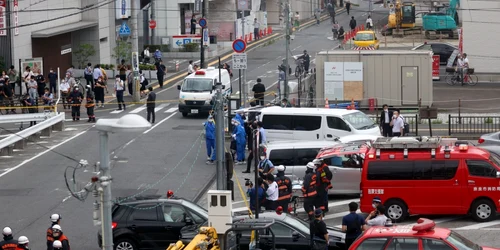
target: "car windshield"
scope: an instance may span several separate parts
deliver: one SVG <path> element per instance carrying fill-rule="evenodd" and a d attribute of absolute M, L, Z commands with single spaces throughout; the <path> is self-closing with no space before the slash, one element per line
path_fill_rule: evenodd
<path fill-rule="evenodd" d="M 456 233 L 453 231 L 452 230 L 450 234 L 446 239 L 446 240 L 459 250 L 481 250 L 482 248 L 476 244 L 470 241 L 457 233 Z"/>
<path fill-rule="evenodd" d="M 203 217 L 206 218 L 208 217 L 208 211 L 198 205 L 186 200 L 183 200 L 182 202 L 184 206 L 191 209 L 198 214 Z"/>
<path fill-rule="evenodd" d="M 356 35 L 355 40 L 358 41 L 370 41 L 374 40 L 374 38 L 373 34 L 367 33 L 359 33 L 357 34 Z"/>
<path fill-rule="evenodd" d="M 498 167 L 500 167 L 500 159 L 499 155 L 498 155 L 494 153 L 490 152 L 490 158 L 489 158 L 492 163 L 493 163 Z"/>
<path fill-rule="evenodd" d="M 205 79 L 191 78 L 187 78 L 183 81 L 185 82 L 182 84 L 182 91 L 185 92 L 204 92 L 211 91 L 212 89 L 213 83 L 212 79 Z"/>
<path fill-rule="evenodd" d="M 285 223 L 290 225 L 291 226 L 295 229 L 299 231 L 301 231 L 301 233 L 308 234 L 309 234 L 309 225 L 305 222 L 301 220 L 293 218 L 289 216 L 286 216 L 284 220 Z"/>
<path fill-rule="evenodd" d="M 425 44 L 423 45 L 422 45 L 416 48 L 416 50 L 432 50 L 432 48 L 430 44 Z"/>
<path fill-rule="evenodd" d="M 376 126 L 375 122 L 371 119 L 365 114 L 361 112 L 354 112 L 356 113 L 347 114 L 342 117 L 356 129 L 359 130 L 363 130 L 372 128 Z"/>

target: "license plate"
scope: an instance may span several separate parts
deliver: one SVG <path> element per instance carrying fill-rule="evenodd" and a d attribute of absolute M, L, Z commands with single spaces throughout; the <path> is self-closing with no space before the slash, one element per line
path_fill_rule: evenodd
<path fill-rule="evenodd" d="M 196 114 L 198 113 L 198 110 L 197 109 L 193 109 L 192 108 L 191 113 Z"/>

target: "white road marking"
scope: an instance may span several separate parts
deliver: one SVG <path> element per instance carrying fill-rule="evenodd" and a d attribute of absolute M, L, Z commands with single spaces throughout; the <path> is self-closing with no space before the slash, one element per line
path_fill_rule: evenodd
<path fill-rule="evenodd" d="M 132 139 L 132 140 L 126 143 L 123 148 L 125 148 L 133 142 L 136 140 L 134 139 Z"/>
<path fill-rule="evenodd" d="M 170 103 L 165 103 L 163 104 L 162 104 L 157 107 L 155 107 L 154 112 L 157 112 L 162 109 L 170 105 Z"/>
<path fill-rule="evenodd" d="M 131 111 L 128 113 L 135 114 L 141 112 L 141 111 L 146 109 L 146 105 L 144 105 Z"/>
<path fill-rule="evenodd" d="M 176 112 L 167 117 L 162 120 L 148 130 L 144 131 L 143 134 L 147 134 L 148 133 L 155 128 L 164 122 L 172 117 L 176 114 L 178 113 Z"/>
<path fill-rule="evenodd" d="M 167 110 L 163 113 L 170 113 L 174 112 L 178 110 L 178 108 L 171 108 Z"/>
<path fill-rule="evenodd" d="M 498 225 L 500 224 L 500 220 L 495 220 L 495 221 L 480 223 L 475 224 L 463 227 L 457 228 L 454 229 L 458 230 L 464 230 L 479 229 L 492 226 Z"/>
<path fill-rule="evenodd" d="M 19 168 L 27 163 L 28 163 L 49 152 L 62 145 L 69 141 L 70 141 L 74 139 L 87 132 L 88 131 L 83 131 L 65 140 L 58 144 L 53 146 L 46 150 L 36 155 L 31 158 L 26 160 L 19 164 L 15 166 L 0 174 L 0 178 L 1 177 Z"/>
<path fill-rule="evenodd" d="M 118 114 L 124 111 L 125 110 L 115 110 L 110 112 L 112 114 Z"/>
<path fill-rule="evenodd" d="M 71 195 L 70 195 L 66 197 L 61 201 L 64 202 L 71 198 L 73 196 Z"/>

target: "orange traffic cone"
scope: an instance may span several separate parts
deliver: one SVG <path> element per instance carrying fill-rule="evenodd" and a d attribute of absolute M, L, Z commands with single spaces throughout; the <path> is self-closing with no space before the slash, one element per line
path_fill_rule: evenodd
<path fill-rule="evenodd" d="M 325 108 L 329 108 L 329 102 L 327 97 L 325 100 Z"/>
<path fill-rule="evenodd" d="M 249 36 L 249 41 L 252 41 L 252 33 L 250 33 Z"/>

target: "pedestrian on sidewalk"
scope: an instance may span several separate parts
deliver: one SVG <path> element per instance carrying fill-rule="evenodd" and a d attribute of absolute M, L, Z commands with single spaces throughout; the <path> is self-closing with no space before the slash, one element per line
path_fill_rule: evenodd
<path fill-rule="evenodd" d="M 126 110 L 126 106 L 123 99 L 125 84 L 124 86 L 124 81 L 122 80 L 120 75 L 116 75 L 115 80 L 114 89 L 118 104 L 118 110 L 122 110 L 122 104 L 123 106 L 123 110 Z"/>
<path fill-rule="evenodd" d="M 296 29 L 297 30 L 299 29 L 300 25 L 300 17 L 299 12 L 296 12 L 294 18 L 294 26 Z"/>
<path fill-rule="evenodd" d="M 350 11 L 351 5 L 350 1 L 346 1 L 345 8 L 346 6 L 347 15 L 350 15 Z"/>
<path fill-rule="evenodd" d="M 342 222 L 342 231 L 345 232 L 345 249 L 348 250 L 349 248 L 358 237 L 366 228 L 366 223 L 362 215 L 357 214 L 358 206 L 357 202 L 352 202 L 348 204 L 349 208 L 349 214 L 343 217 Z"/>
<path fill-rule="evenodd" d="M 264 179 L 266 179 L 268 174 L 272 174 L 274 170 L 274 166 L 272 162 L 268 159 L 267 160 L 267 155 L 265 151 L 263 150 L 261 150 L 260 155 L 260 161 L 258 165 L 259 176 Z"/>
<path fill-rule="evenodd" d="M 188 70 L 187 68 L 188 74 L 186 75 L 190 76 L 189 75 L 195 72 L 194 66 L 193 64 L 193 60 L 191 60 L 189 61 Z"/>
<path fill-rule="evenodd" d="M 92 88 L 95 92 L 95 85 L 100 77 L 103 77 L 103 74 L 100 68 L 99 64 L 95 65 L 93 72 L 93 75 L 94 81 L 92 85 Z M 97 92 L 96 93 L 97 95 Z M 97 99 L 97 96 L 96 97 Z"/>
<path fill-rule="evenodd" d="M 146 47 L 142 53 L 143 53 L 143 62 L 145 63 L 149 63 L 150 61 L 151 56 L 150 54 L 149 47 Z M 130 71 L 130 66 L 129 69 Z"/>
<path fill-rule="evenodd" d="M 83 95 L 80 91 L 78 87 L 79 86 L 76 86 L 73 91 L 70 95 L 69 100 L 72 107 L 72 115 L 73 121 L 79 121 L 80 119 L 80 112 L 81 104 L 83 99 Z"/>
<path fill-rule="evenodd" d="M 16 84 L 21 84 L 19 76 L 13 65 L 11 65 L 7 73 L 7 74 L 9 78 L 9 83 L 11 86 L 13 90 L 13 94 L 14 93 L 16 92 L 15 88 Z M 18 89 L 20 90 L 19 95 L 22 95 L 22 88 Z"/>
<path fill-rule="evenodd" d="M 337 40 L 338 38 L 338 37 L 340 26 L 337 21 L 335 21 L 332 28 L 333 36 L 333 40 Z"/>
<path fill-rule="evenodd" d="M 257 128 L 257 126 L 256 121 L 250 120 L 251 122 L 247 125 L 246 129 L 247 139 L 247 145 L 249 153 L 247 160 L 247 167 L 245 171 L 242 172 L 244 173 L 250 173 L 250 168 L 251 170 L 252 163 L 254 156 L 254 133 Z"/>
<path fill-rule="evenodd" d="M 87 110 L 88 120 L 88 122 L 96 122 L 95 117 L 94 109 L 95 107 L 94 94 L 92 90 L 91 89 L 91 85 L 87 85 L 86 99 L 86 104 L 85 106 Z"/>
<path fill-rule="evenodd" d="M 212 165 L 216 159 L 216 140 L 215 133 L 216 135 L 215 127 L 215 123 L 212 115 L 209 115 L 207 122 L 203 123 L 203 124 L 205 128 L 206 146 L 207 152 L 207 160 L 206 164 Z"/>
<path fill-rule="evenodd" d="M 89 62 L 84 70 L 84 77 L 86 81 L 86 85 L 90 85 L 93 86 L 93 71 L 92 64 Z M 49 79 L 50 81 L 50 77 L 49 75 Z"/>
<path fill-rule="evenodd" d="M 147 99 L 147 105 L 146 103 L 147 109 L 147 121 L 152 123 L 153 125 L 155 122 L 155 115 L 156 97 L 156 93 L 154 92 L 152 87 L 150 87 L 148 88 L 149 92 Z"/>
<path fill-rule="evenodd" d="M 166 73 L 166 68 L 161 59 L 158 64 L 156 66 L 157 73 L 157 77 L 160 88 L 163 88 L 164 77 Z"/>
<path fill-rule="evenodd" d="M 224 63 L 222 66 L 223 69 L 226 69 L 231 79 L 233 76 L 233 74 L 231 69 L 228 63 Z"/>
<path fill-rule="evenodd" d="M 127 76 L 127 85 L 128 91 L 131 96 L 133 95 L 133 91 L 134 77 L 134 72 L 132 71 L 130 66 L 127 66 L 128 71 Z"/>
<path fill-rule="evenodd" d="M 259 40 L 260 38 L 260 24 L 257 20 L 257 18 L 254 18 L 254 24 L 253 22 L 254 30 L 254 36 L 255 40 Z"/>
<path fill-rule="evenodd" d="M 140 86 L 141 84 L 140 91 L 140 95 L 143 96 L 145 94 L 146 86 L 149 84 L 147 79 L 144 75 L 142 71 L 142 70 L 139 71 L 140 77 Z"/>
<path fill-rule="evenodd" d="M 121 60 L 121 64 L 119 65 L 118 66 L 120 80 L 121 79 L 124 83 L 126 80 L 127 65 L 125 64 L 125 60 Z"/>
<path fill-rule="evenodd" d="M 323 220 L 324 212 L 320 209 L 316 209 L 314 212 L 314 220 L 311 221 L 310 226 L 311 230 L 313 233 L 312 238 L 313 236 L 315 246 L 314 250 L 328 250 L 329 248 L 329 236 L 326 224 Z"/>
<path fill-rule="evenodd" d="M 373 21 L 370 15 L 369 15 L 366 21 L 366 28 L 368 29 L 372 29 L 373 27 Z"/>
<path fill-rule="evenodd" d="M 38 93 L 37 88 L 38 90 L 37 82 L 32 78 L 26 78 L 27 80 L 27 86 L 29 90 L 28 89 L 29 96 L 30 94 L 31 99 L 36 100 L 38 97 Z"/>
<path fill-rule="evenodd" d="M 54 94 L 54 95 L 58 95 L 56 86 L 57 84 L 58 77 L 57 72 L 56 74 L 52 68 L 51 67 L 48 75 L 49 83 L 50 92 Z"/>
<path fill-rule="evenodd" d="M 315 11 L 315 14 L 314 15 L 316 20 L 316 24 L 319 25 L 320 25 L 321 10 L 317 8 Z"/>
<path fill-rule="evenodd" d="M 252 88 L 253 93 L 254 91 L 254 98 L 257 104 L 263 106 L 264 104 L 264 98 L 266 90 L 265 86 L 262 82 L 261 78 L 257 78 L 257 82 Z"/>
<path fill-rule="evenodd" d="M 190 34 L 196 34 L 196 23 L 197 25 L 196 15 L 193 14 L 191 19 L 190 22 L 191 26 L 190 24 Z"/>
<path fill-rule="evenodd" d="M 107 83 L 104 81 L 102 76 L 100 76 L 96 81 L 95 88 L 94 88 L 96 107 L 100 106 L 99 105 L 99 102 L 101 102 L 101 106 L 99 107 L 103 108 L 104 107 L 105 93 L 105 89 L 107 92 Z"/>
<path fill-rule="evenodd" d="M 356 28 L 357 24 L 356 20 L 355 20 L 354 16 L 352 16 L 350 21 L 349 25 L 352 31 L 353 30 Z"/>

